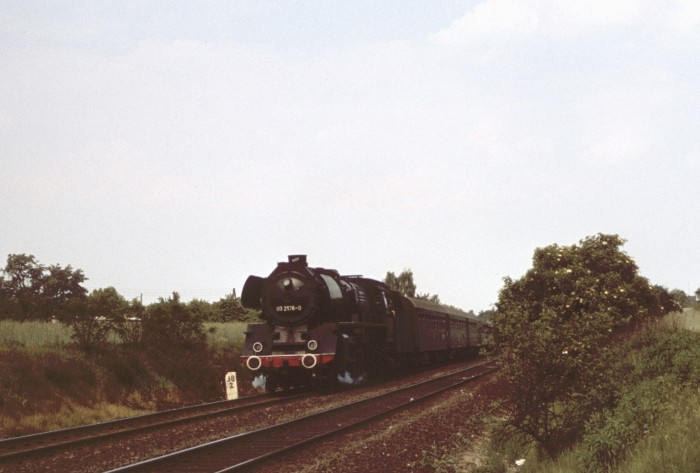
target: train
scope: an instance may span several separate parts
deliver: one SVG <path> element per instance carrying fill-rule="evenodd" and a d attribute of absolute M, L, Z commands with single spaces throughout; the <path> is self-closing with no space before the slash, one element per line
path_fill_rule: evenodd
<path fill-rule="evenodd" d="M 367 379 L 401 367 L 410 367 L 435 361 L 464 357 L 477 353 L 490 344 L 492 329 L 490 324 L 467 312 L 424 300 L 405 296 L 379 281 L 357 275 L 341 275 L 335 270 L 308 266 L 307 255 L 290 255 L 287 261 L 280 262 L 267 278 L 252 275 L 247 278 L 241 294 L 241 302 L 244 307 L 261 310 L 262 322 L 247 325 L 241 357 L 244 364 L 252 373 L 255 387 L 264 387 L 269 392 L 301 386 L 321 386 L 340 383 L 359 384 Z"/>

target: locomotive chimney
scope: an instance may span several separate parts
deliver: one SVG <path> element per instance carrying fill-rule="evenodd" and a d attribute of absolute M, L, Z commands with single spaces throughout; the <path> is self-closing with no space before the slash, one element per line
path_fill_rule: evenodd
<path fill-rule="evenodd" d="M 289 263 L 300 263 L 306 266 L 308 265 L 307 262 L 307 255 L 289 255 L 288 257 Z"/>

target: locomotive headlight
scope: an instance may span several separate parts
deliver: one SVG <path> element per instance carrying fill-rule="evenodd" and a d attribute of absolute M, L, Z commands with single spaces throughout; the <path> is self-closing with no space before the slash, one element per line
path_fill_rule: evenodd
<path fill-rule="evenodd" d="M 252 371 L 255 371 L 259 369 L 262 365 L 262 361 L 259 357 L 255 356 L 252 356 L 247 359 L 246 364 L 248 368 Z"/>
<path fill-rule="evenodd" d="M 318 347 L 318 342 L 312 339 L 307 342 L 307 347 L 309 351 L 315 351 Z"/>
<path fill-rule="evenodd" d="M 263 349 L 263 344 L 260 342 L 255 342 L 252 347 L 254 352 L 256 353 L 260 353 Z"/>
<path fill-rule="evenodd" d="M 304 367 L 308 369 L 311 369 L 315 367 L 317 363 L 317 359 L 315 355 L 309 354 L 305 354 L 302 358 L 301 362 Z"/>

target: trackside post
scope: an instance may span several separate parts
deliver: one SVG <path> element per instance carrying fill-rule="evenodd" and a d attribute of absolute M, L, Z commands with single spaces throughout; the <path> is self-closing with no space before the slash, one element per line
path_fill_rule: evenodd
<path fill-rule="evenodd" d="M 226 400 L 233 400 L 238 399 L 239 395 L 238 394 L 238 388 L 237 377 L 236 372 L 228 372 L 225 377 L 226 393 Z"/>

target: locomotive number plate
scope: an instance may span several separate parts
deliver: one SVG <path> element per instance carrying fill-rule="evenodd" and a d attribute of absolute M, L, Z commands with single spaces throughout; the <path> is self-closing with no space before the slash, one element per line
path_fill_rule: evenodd
<path fill-rule="evenodd" d="M 279 305 L 281 306 L 276 306 L 276 311 L 279 312 L 293 312 L 302 311 L 302 305 Z"/>

